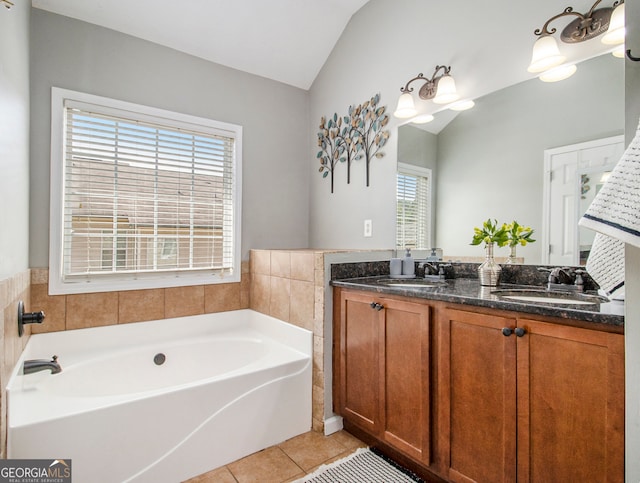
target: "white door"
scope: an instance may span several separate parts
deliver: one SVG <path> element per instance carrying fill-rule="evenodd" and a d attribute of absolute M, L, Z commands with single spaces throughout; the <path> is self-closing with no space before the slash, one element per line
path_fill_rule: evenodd
<path fill-rule="evenodd" d="M 603 183 L 607 172 L 611 171 L 624 152 L 624 136 L 616 136 L 582 143 L 545 150 L 544 173 L 543 242 L 542 263 L 557 266 L 570 266 L 585 265 L 585 254 L 589 251 L 594 235 L 592 231 L 578 227 L 578 221 Z"/>

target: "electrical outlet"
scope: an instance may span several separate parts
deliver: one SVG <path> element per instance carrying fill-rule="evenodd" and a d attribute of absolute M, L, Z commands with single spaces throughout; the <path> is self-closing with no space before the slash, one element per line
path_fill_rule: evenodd
<path fill-rule="evenodd" d="M 368 220 L 364 220 L 364 237 L 372 237 L 372 220 L 370 219 L 366 219 Z"/>

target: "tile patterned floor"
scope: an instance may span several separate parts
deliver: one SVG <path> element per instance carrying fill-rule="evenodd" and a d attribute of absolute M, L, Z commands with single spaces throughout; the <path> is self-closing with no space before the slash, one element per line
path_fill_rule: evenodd
<path fill-rule="evenodd" d="M 318 432 L 310 431 L 281 443 L 209 472 L 191 479 L 185 483 L 279 483 L 290 482 L 302 477 L 306 474 L 311 473 L 321 465 L 340 459 L 352 453 L 357 449 L 366 445 L 345 431 L 341 431 L 326 437 Z"/>

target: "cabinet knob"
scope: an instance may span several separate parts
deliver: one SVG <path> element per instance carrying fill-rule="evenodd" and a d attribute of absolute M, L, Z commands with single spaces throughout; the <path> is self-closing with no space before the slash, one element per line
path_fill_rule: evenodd
<path fill-rule="evenodd" d="M 380 304 L 375 302 L 371 302 L 370 305 L 371 308 L 377 310 L 377 311 L 381 311 L 384 307 L 384 306 Z"/>
<path fill-rule="evenodd" d="M 503 335 L 508 337 L 509 336 L 513 333 L 513 330 L 511 328 L 505 327 L 502 329 L 502 333 Z"/>
<path fill-rule="evenodd" d="M 375 302 L 371 302 L 370 305 L 371 308 L 374 309 L 375 309 L 378 304 Z"/>
<path fill-rule="evenodd" d="M 522 337 L 526 334 L 526 330 L 523 328 L 520 327 L 516 328 L 514 332 L 517 337 Z"/>

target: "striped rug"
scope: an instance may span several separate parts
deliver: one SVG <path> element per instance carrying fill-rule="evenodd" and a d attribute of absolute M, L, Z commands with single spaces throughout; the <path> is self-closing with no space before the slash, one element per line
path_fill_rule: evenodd
<path fill-rule="evenodd" d="M 330 464 L 321 466 L 319 469 L 294 483 L 407 483 L 424 482 L 419 477 L 385 457 L 367 448 L 361 448 L 354 453 L 342 459 Z"/>

